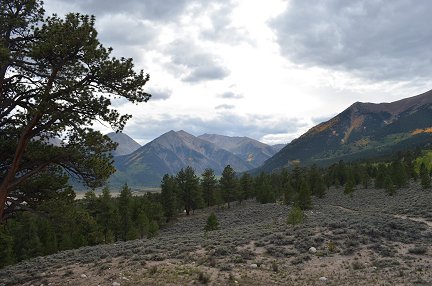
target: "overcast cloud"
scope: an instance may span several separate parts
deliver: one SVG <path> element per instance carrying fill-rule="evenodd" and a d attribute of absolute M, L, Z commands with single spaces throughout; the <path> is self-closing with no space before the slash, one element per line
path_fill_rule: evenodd
<path fill-rule="evenodd" d="M 116 100 L 113 104 L 120 112 L 132 114 L 133 118 L 126 126 L 125 133 L 143 144 L 170 130 L 184 130 L 195 135 L 211 133 L 233 136 L 247 136 L 270 144 L 285 143 L 299 136 L 313 126 L 334 116 L 356 101 L 388 102 L 422 93 L 432 88 L 432 26 L 428 21 L 432 11 L 432 2 L 427 0 L 360 0 L 356 1 L 336 0 L 275 0 L 259 1 L 237 0 L 124 0 L 120 2 L 112 0 L 44 0 L 47 14 L 77 12 L 95 15 L 100 40 L 103 44 L 114 48 L 113 57 L 133 57 L 136 68 L 151 74 L 147 91 L 153 95 L 149 102 L 135 106 L 124 100 Z M 102 126 L 101 131 L 110 133 L 110 129 Z"/>
<path fill-rule="evenodd" d="M 432 46 L 432 26 L 429 22 L 432 10 L 432 2 L 427 0 L 414 1 L 410 0 L 399 0 L 383 1 L 379 0 L 357 1 L 335 0 L 312 0 L 308 1 L 298 0 L 293 0 L 287 9 L 272 22 L 272 27 L 275 29 L 282 54 L 296 63 L 312 66 L 320 66 L 349 72 L 373 81 L 392 80 L 390 81 L 409 80 L 420 78 L 430 78 L 432 71 L 432 54 L 428 48 Z"/>

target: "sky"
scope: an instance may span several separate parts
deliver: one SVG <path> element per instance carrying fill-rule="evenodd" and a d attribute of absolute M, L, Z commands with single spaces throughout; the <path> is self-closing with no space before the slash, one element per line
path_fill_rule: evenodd
<path fill-rule="evenodd" d="M 171 130 L 184 130 L 196 136 L 206 133 L 233 136 L 245 136 L 270 144 L 288 143 L 315 125 L 331 118 L 356 102 L 390 102 L 422 93 L 432 89 L 432 26 L 429 21 L 432 10 L 432 0 L 360 0 L 356 1 L 336 0 L 217 0 L 190 1 L 186 0 L 44 0 L 47 15 L 55 13 L 61 16 L 69 12 L 95 15 L 99 38 L 102 44 L 113 48 L 113 56 L 133 58 L 137 70 L 143 70 L 151 76 L 146 90 L 153 95 L 149 102 L 136 105 L 123 101 L 112 103 L 119 111 L 133 116 L 123 131 L 142 145 Z M 102 132 L 107 133 L 113 131 L 105 126 L 99 126 Z"/>

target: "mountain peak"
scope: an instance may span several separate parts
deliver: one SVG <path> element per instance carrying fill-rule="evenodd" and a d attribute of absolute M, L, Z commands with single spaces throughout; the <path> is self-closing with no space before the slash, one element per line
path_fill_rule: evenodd
<path fill-rule="evenodd" d="M 112 132 L 107 134 L 106 134 L 112 141 L 118 143 L 117 149 L 111 153 L 115 156 L 127 155 L 135 151 L 141 147 L 141 145 L 135 141 L 130 137 L 126 134 L 121 132 Z"/>
<path fill-rule="evenodd" d="M 314 163 L 323 165 L 327 165 L 342 160 L 347 160 L 363 158 L 389 153 L 430 143 L 432 134 L 423 131 L 432 127 L 432 90 L 422 94 L 388 103 L 368 103 L 356 102 L 334 117 L 313 127 L 300 137 L 294 140 L 266 162 L 259 170 L 270 171 L 288 166 L 293 161 L 299 161 L 305 165 Z"/>

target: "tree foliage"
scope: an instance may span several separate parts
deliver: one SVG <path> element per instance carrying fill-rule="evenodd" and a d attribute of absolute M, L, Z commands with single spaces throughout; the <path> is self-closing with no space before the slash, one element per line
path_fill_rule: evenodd
<path fill-rule="evenodd" d="M 132 59 L 110 57 L 111 48 L 106 48 L 98 41 L 94 17 L 77 14 L 69 14 L 62 18 L 55 15 L 45 18 L 41 0 L 1 0 L 0 5 L 0 144 L 2 151 L 0 158 L 0 219 L 28 203 L 29 197 L 35 195 L 28 187 L 29 183 L 43 179 L 47 176 L 61 178 L 66 174 L 75 177 L 90 186 L 98 186 L 113 173 L 112 159 L 108 152 L 116 146 L 108 138 L 95 131 L 91 127 L 95 121 L 104 122 L 121 131 L 130 115 L 120 113 L 110 105 L 113 98 L 123 98 L 135 103 L 147 101 L 151 96 L 142 89 L 150 78 L 143 71 L 135 72 Z M 61 146 L 47 144 L 50 138 L 60 137 L 64 140 Z M 59 190 L 60 186 L 53 184 L 47 188 Z M 38 194 L 44 193 L 44 189 L 38 189 Z"/>

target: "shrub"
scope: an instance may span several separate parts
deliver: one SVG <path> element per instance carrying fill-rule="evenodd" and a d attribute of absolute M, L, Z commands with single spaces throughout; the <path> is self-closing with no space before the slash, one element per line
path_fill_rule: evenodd
<path fill-rule="evenodd" d="M 207 274 L 203 272 L 199 272 L 198 277 L 198 281 L 203 284 L 208 284 L 210 281 L 210 276 Z"/>
<path fill-rule="evenodd" d="M 416 246 L 413 248 L 408 249 L 408 252 L 411 254 L 423 255 L 424 254 L 427 252 L 427 247 L 425 246 Z"/>
<path fill-rule="evenodd" d="M 207 223 L 204 229 L 206 232 L 209 231 L 217 230 L 218 228 L 218 221 L 216 215 L 212 212 L 208 218 L 207 221 Z"/>
<path fill-rule="evenodd" d="M 294 225 L 303 223 L 305 216 L 303 210 L 299 207 L 296 206 L 291 209 L 288 214 L 287 221 L 288 224 Z"/>

